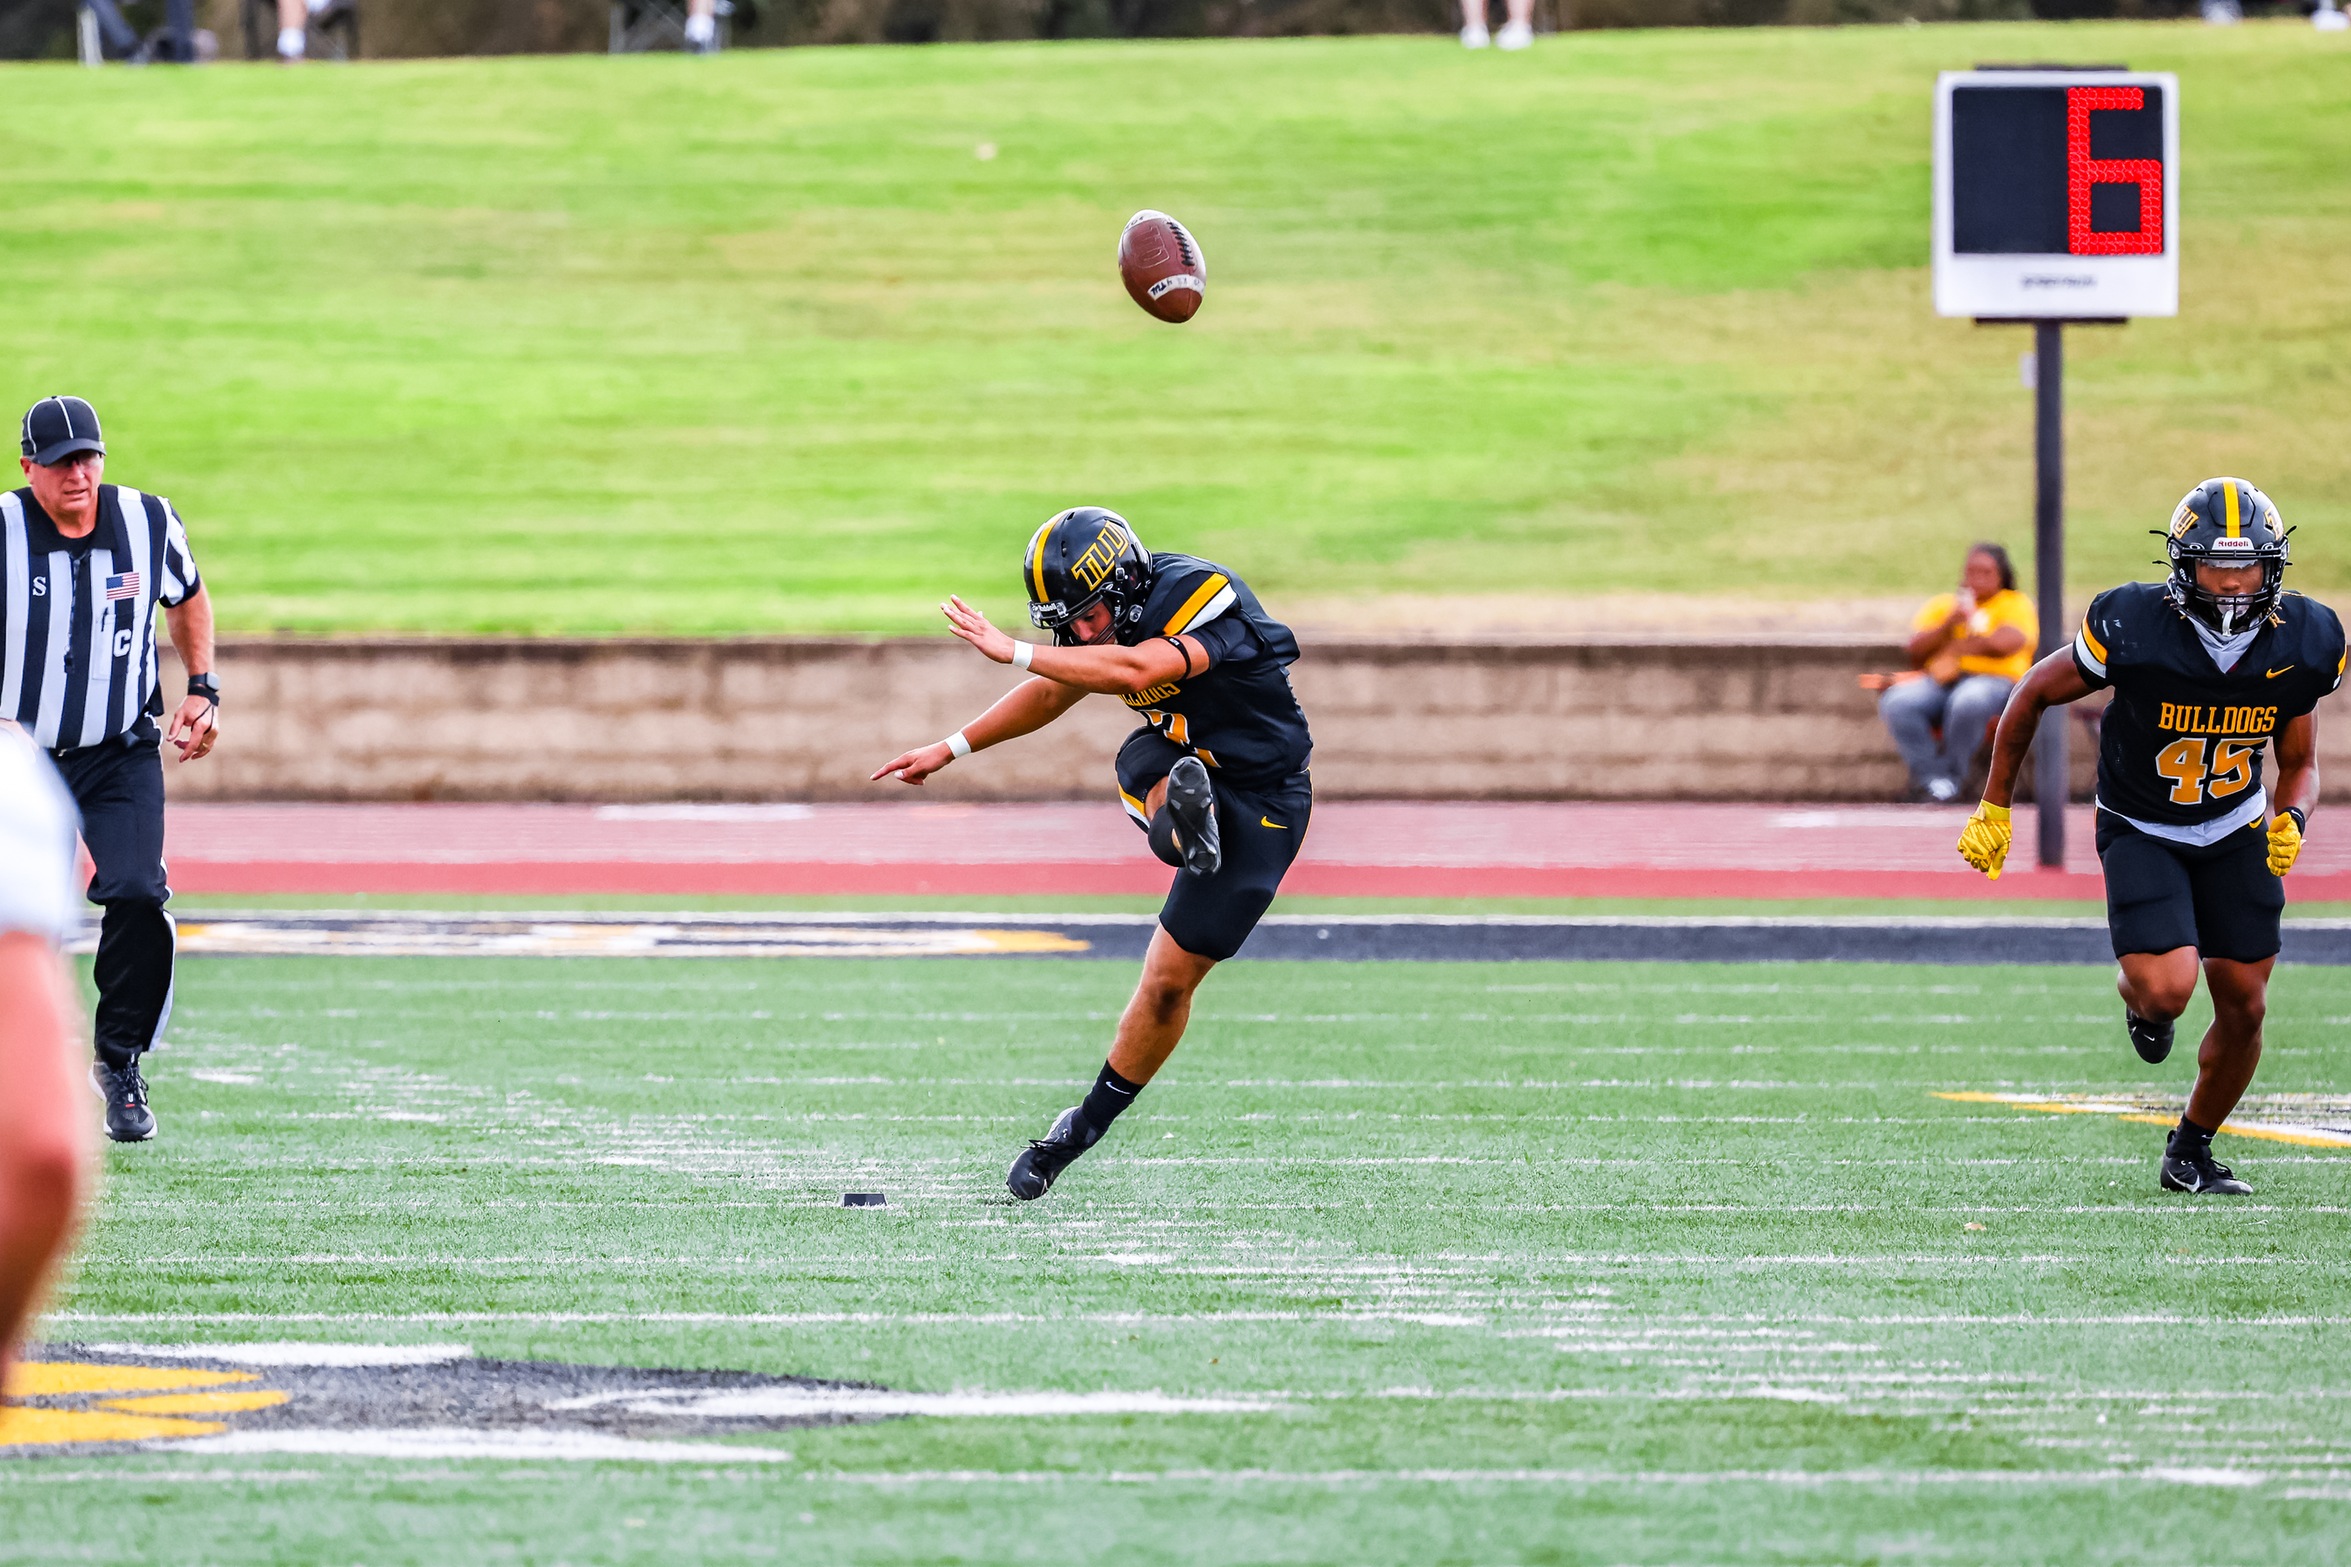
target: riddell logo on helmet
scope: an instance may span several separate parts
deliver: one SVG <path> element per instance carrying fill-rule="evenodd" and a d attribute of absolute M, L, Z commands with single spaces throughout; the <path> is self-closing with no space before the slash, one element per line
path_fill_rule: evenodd
<path fill-rule="evenodd" d="M 1112 571 L 1126 546 L 1128 535 L 1116 525 L 1106 525 L 1087 550 L 1071 565 L 1071 573 L 1089 593 L 1099 587 Z"/>
<path fill-rule="evenodd" d="M 2253 538 L 2241 537 L 2223 537 L 2211 541 L 2210 548 L 2217 552 L 2254 552 L 2257 547 Z"/>

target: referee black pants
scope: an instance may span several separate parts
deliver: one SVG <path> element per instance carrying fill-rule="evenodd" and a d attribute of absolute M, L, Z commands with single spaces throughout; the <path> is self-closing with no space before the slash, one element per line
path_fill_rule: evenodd
<path fill-rule="evenodd" d="M 87 898 L 105 909 L 92 975 L 100 996 L 94 1020 L 97 1057 L 116 1069 L 131 1065 L 141 1053 L 159 1043 L 171 1010 L 177 932 L 165 906 L 170 896 L 163 858 L 164 790 L 158 742 L 134 732 L 97 745 L 51 753 L 79 809 L 84 842 L 96 867 Z"/>

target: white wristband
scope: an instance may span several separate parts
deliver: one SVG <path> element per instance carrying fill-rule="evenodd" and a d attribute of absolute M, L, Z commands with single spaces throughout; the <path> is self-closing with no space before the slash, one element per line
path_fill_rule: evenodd
<path fill-rule="evenodd" d="M 1034 648 L 1032 644 L 1021 640 L 1014 640 L 1011 661 L 1013 667 L 1025 671 L 1030 670 Z"/>
<path fill-rule="evenodd" d="M 945 742 L 953 757 L 960 759 L 970 755 L 973 748 L 961 729 L 948 736 Z"/>

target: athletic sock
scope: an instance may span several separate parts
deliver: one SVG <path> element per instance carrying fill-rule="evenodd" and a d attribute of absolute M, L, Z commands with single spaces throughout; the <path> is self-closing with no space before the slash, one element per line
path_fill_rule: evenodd
<path fill-rule="evenodd" d="M 305 52 L 305 30 L 299 27 L 280 28 L 276 50 L 282 59 L 301 59 Z"/>
<path fill-rule="evenodd" d="M 684 35 L 689 43 L 705 43 L 713 40 L 715 36 L 715 18 L 711 16 L 689 15 L 684 26 Z"/>
<path fill-rule="evenodd" d="M 2183 1113 L 2169 1140 L 2170 1151 L 2177 1155 L 2207 1151 L 2214 1135 L 2214 1129 L 2208 1129 L 2195 1124 Z"/>
<path fill-rule="evenodd" d="M 1117 1117 L 1130 1106 L 1144 1085 L 1130 1081 L 1119 1074 L 1106 1061 L 1094 1086 L 1081 1105 L 1081 1113 L 1097 1140 L 1106 1133 Z"/>

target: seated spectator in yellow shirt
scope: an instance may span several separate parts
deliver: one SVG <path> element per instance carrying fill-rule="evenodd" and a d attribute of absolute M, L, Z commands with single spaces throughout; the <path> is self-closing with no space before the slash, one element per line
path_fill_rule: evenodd
<path fill-rule="evenodd" d="M 1987 542 L 1974 545 L 1966 556 L 1960 589 L 1931 598 L 1917 613 L 1906 649 L 1915 673 L 1893 677 L 1880 696 L 1879 711 L 1907 765 L 1915 794 L 1941 804 L 1963 798 L 1963 785 L 2012 689 L 2031 666 L 2039 622 L 2033 601 L 2015 590 L 2015 570 L 2003 546 Z"/>

